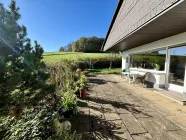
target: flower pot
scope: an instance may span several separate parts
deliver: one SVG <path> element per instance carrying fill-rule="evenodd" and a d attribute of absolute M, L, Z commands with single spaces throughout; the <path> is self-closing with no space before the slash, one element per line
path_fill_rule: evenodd
<path fill-rule="evenodd" d="M 21 106 L 19 105 L 15 106 L 14 105 L 11 109 L 11 111 L 13 115 L 16 119 L 18 119 L 22 111 Z"/>
<path fill-rule="evenodd" d="M 80 68 L 79 68 L 75 71 L 80 72 L 84 71 Z"/>
<path fill-rule="evenodd" d="M 87 98 L 86 97 L 86 89 L 81 89 L 80 92 L 80 97 L 83 99 Z"/>

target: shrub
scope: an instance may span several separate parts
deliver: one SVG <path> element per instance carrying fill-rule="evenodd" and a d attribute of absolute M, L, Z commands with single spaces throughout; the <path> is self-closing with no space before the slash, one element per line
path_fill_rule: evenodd
<path fill-rule="evenodd" d="M 37 139 L 39 140 L 46 139 L 54 134 L 53 129 L 52 131 L 51 125 L 52 121 L 53 113 L 51 110 L 45 109 L 41 109 L 43 110 L 36 111 L 32 110 L 28 110 L 22 115 L 21 119 L 17 120 L 14 119 L 10 117 L 2 119 L 3 123 L 1 123 L 1 132 L 5 131 L 3 132 L 5 133 L 1 133 L 1 138 L 4 138 L 8 140 L 30 139 Z"/>
<path fill-rule="evenodd" d="M 0 137 L 5 139 L 8 140 L 18 140 L 22 139 L 35 140 L 50 140 L 54 139 L 65 140 L 77 140 L 81 138 L 81 135 L 76 134 L 75 132 L 73 133 L 70 132 L 65 130 L 62 133 L 58 134 L 55 131 L 52 126 L 53 121 L 57 116 L 57 112 L 54 111 L 50 109 L 44 108 L 46 109 L 36 110 L 26 110 L 22 116 L 22 118 L 18 120 L 18 121 L 11 117 L 1 118 L 0 129 Z"/>
<path fill-rule="evenodd" d="M 83 69 L 88 68 L 109 68 L 110 66 L 110 61 L 105 57 L 98 57 L 96 58 L 87 58 L 76 61 L 76 65 L 81 68 Z M 114 61 L 113 59 L 113 63 L 112 66 L 116 68 L 119 67 L 121 67 L 121 57 L 116 57 Z"/>
<path fill-rule="evenodd" d="M 64 95 L 62 96 L 60 101 L 59 102 L 58 107 L 59 105 L 58 109 L 59 107 L 58 111 L 60 116 L 64 116 L 65 119 L 67 119 L 71 117 L 71 116 L 76 114 L 77 112 L 77 98 L 73 91 L 69 91 L 62 94 Z"/>

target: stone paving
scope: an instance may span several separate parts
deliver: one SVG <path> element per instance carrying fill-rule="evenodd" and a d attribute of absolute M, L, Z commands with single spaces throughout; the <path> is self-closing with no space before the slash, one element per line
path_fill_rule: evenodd
<path fill-rule="evenodd" d="M 89 80 L 90 86 L 86 100 L 78 100 L 79 112 L 74 122 L 74 129 L 79 133 L 83 133 L 83 139 L 88 140 L 98 139 L 101 140 L 111 140 L 109 139 L 118 140 L 122 139 L 131 140 L 186 140 L 186 131 L 176 123 L 165 117 L 168 115 L 170 115 L 168 111 L 158 108 L 156 108 L 151 105 L 151 101 L 145 98 L 138 96 L 130 90 L 119 75 L 96 75 L 98 76 L 90 77 Z"/>

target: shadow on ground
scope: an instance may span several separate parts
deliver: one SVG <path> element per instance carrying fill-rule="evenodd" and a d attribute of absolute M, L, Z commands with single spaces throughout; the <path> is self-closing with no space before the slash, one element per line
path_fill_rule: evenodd
<path fill-rule="evenodd" d="M 82 100 L 80 100 L 76 103 L 78 103 L 78 107 L 83 108 L 84 108 L 84 111 L 80 111 L 77 115 L 73 122 L 73 130 L 75 130 L 79 133 L 83 134 L 83 139 L 89 140 L 100 139 L 123 139 L 117 134 L 121 132 L 116 133 L 117 128 L 122 129 L 121 126 L 119 126 L 111 121 L 106 120 L 104 116 L 100 117 L 101 116 L 92 115 L 92 113 L 90 113 L 90 110 L 96 111 L 102 114 L 107 113 L 105 112 L 109 112 L 112 110 L 106 110 L 102 107 L 93 106 L 88 104 L 90 101 L 92 105 L 93 104 L 108 104 L 112 105 L 115 109 L 120 108 L 124 109 L 131 113 L 140 114 L 142 114 L 147 117 L 152 117 L 152 116 L 140 110 L 136 109 L 136 107 L 140 107 L 133 104 L 125 103 L 124 102 L 112 101 L 105 99 L 98 98 L 92 97 L 87 97 L 88 103 L 84 101 Z M 123 135 L 128 132 L 126 132 L 126 131 L 122 131 Z"/>
<path fill-rule="evenodd" d="M 98 85 L 103 84 L 105 84 L 109 82 L 111 83 L 115 83 L 115 84 L 119 82 L 115 82 L 107 80 L 106 80 L 95 78 L 93 79 L 89 79 L 89 83 L 92 84 L 100 84 Z"/>

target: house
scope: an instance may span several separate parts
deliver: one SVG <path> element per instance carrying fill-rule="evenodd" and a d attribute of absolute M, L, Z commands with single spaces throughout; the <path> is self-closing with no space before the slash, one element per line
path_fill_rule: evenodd
<path fill-rule="evenodd" d="M 152 84 L 156 88 L 164 88 L 172 90 L 181 93 L 186 98 L 186 49 L 186 0 L 119 0 L 116 10 L 107 33 L 105 41 L 102 47 L 102 51 L 113 52 L 122 52 L 122 69 L 130 69 L 131 72 L 137 72 L 143 74 L 148 72 L 152 73 L 152 76 L 148 78 L 148 82 Z"/>

